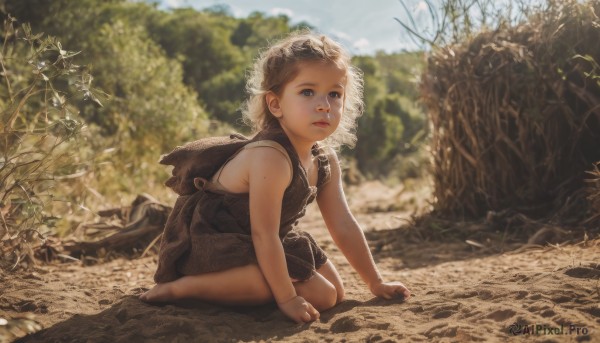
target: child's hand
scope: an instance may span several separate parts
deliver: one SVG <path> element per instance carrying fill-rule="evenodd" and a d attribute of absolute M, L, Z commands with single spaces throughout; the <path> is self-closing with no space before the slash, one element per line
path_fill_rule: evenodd
<path fill-rule="evenodd" d="M 278 304 L 281 311 L 287 316 L 296 322 L 299 323 L 314 321 L 320 317 L 320 313 L 308 302 L 300 296 L 297 296 L 283 303 Z"/>
<path fill-rule="evenodd" d="M 405 300 L 409 298 L 411 293 L 402 283 L 398 282 L 381 282 L 370 286 L 371 292 L 376 296 L 382 297 L 386 299 L 391 299 L 400 296 L 402 296 Z"/>

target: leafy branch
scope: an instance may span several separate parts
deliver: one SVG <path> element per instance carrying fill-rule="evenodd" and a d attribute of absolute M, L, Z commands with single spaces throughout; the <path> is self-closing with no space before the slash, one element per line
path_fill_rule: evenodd
<path fill-rule="evenodd" d="M 27 24 L 15 28 L 15 19 L 9 16 L 4 22 L 4 39 L 0 53 L 0 67 L 4 81 L 0 83 L 0 103 L 4 109 L 0 113 L 2 119 L 0 133 L 0 258 L 0 267 L 15 268 L 32 253 L 27 243 L 43 237 L 42 227 L 51 227 L 56 217 L 48 214 L 53 196 L 50 192 L 57 178 L 74 168 L 72 154 L 75 150 L 72 143 L 84 127 L 84 123 L 77 118 L 77 109 L 71 102 L 79 97 L 87 97 L 100 104 L 91 89 L 92 78 L 83 67 L 76 65 L 72 58 L 79 53 L 65 50 L 56 39 L 39 34 L 34 35 Z"/>

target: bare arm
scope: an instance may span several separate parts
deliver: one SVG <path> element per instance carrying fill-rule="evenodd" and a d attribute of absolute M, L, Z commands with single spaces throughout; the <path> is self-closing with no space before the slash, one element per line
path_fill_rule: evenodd
<path fill-rule="evenodd" d="M 295 290 L 289 277 L 282 244 L 278 236 L 283 194 L 291 176 L 291 172 L 287 163 L 280 153 L 270 148 L 254 149 L 249 171 L 249 188 L 251 228 L 252 238 L 256 253 L 259 266 L 265 277 L 277 302 L 284 302 L 296 296 Z"/>
<path fill-rule="evenodd" d="M 396 294 L 401 293 L 408 299 L 410 293 L 402 283 L 385 283 L 376 266 L 362 230 L 349 209 L 343 190 L 339 163 L 334 152 L 330 152 L 331 181 L 324 185 L 317 198 L 318 204 L 326 225 L 334 241 L 352 266 L 375 295 L 390 298 Z"/>
<path fill-rule="evenodd" d="M 252 239 L 259 266 L 281 310 L 292 319 L 298 322 L 311 320 L 319 315 L 313 307 L 298 296 L 289 276 L 284 252 L 279 235 L 280 220 L 283 195 L 291 177 L 291 172 L 288 162 L 280 152 L 270 148 L 253 149 L 249 172 L 249 188 L 251 229 Z M 309 306 L 304 306 L 305 302 Z"/>

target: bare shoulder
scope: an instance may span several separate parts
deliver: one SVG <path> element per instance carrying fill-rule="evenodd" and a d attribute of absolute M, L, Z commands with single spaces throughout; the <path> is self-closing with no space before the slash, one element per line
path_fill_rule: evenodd
<path fill-rule="evenodd" d="M 214 175 L 211 181 L 214 182 L 218 181 L 226 190 L 232 193 L 248 193 L 250 189 L 250 180 L 267 179 L 274 184 L 277 179 L 281 179 L 280 183 L 287 185 L 286 181 L 291 181 L 291 171 L 286 156 L 276 149 L 266 146 L 257 146 L 250 149 L 245 149 L 239 153 L 223 166 L 222 170 Z"/>
<path fill-rule="evenodd" d="M 290 167 L 290 163 L 286 154 L 279 150 L 268 146 L 258 146 L 245 151 L 249 164 L 249 169 L 250 179 L 256 179 L 256 177 L 267 178 L 273 181 L 285 181 L 286 186 L 291 181 L 292 175 L 292 171 Z"/>

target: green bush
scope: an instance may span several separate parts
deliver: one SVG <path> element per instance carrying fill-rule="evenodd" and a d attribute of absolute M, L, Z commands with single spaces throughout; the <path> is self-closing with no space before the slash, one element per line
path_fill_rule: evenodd
<path fill-rule="evenodd" d="M 360 171 L 365 174 L 373 176 L 385 174 L 392 174 L 399 177 L 411 177 L 419 173 L 401 173 L 395 170 L 402 160 L 402 156 L 414 153 L 425 140 L 427 131 L 425 116 L 421 108 L 416 102 L 416 97 L 409 93 L 405 95 L 398 92 L 403 89 L 408 89 L 415 86 L 411 74 L 420 68 L 420 64 L 416 63 L 417 57 L 413 54 L 384 55 L 380 53 L 374 58 L 366 56 L 354 57 L 354 63 L 364 72 L 365 90 L 365 110 L 363 116 L 359 118 L 358 129 L 358 141 L 354 154 Z"/>

